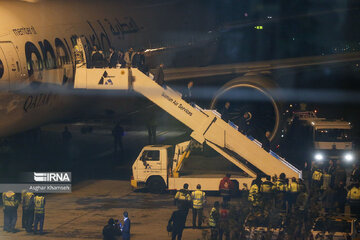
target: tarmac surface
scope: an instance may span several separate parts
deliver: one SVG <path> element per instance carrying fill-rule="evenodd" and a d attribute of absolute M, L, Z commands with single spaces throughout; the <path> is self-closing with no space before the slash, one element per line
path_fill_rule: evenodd
<path fill-rule="evenodd" d="M 102 229 L 110 217 L 122 221 L 122 215 L 123 211 L 128 211 L 131 222 L 131 239 L 139 240 L 150 239 L 170 239 L 166 230 L 167 223 L 172 213 L 176 208 L 173 202 L 173 195 L 168 193 L 164 194 L 152 194 L 144 192 L 132 192 L 129 181 L 121 180 L 90 180 L 75 184 L 72 194 L 53 194 L 47 197 L 44 228 L 45 234 L 40 236 L 26 233 L 25 229 L 21 229 L 21 216 L 22 214 L 21 205 L 18 210 L 17 233 L 7 233 L 0 230 L 0 239 L 10 239 L 8 240 L 20 239 L 102 239 Z M 183 235 L 183 239 L 202 239 L 203 232 L 210 232 L 210 229 L 198 229 L 186 228 Z M 220 199 L 220 197 L 213 196 L 208 198 L 208 204 L 213 204 L 213 202 Z M 191 226 L 192 215 L 190 210 L 186 226 Z M 204 214 L 208 217 L 210 206 L 204 210 Z M 0 220 L 0 227 L 3 228 L 3 217 Z M 207 227 L 207 220 L 205 220 L 204 227 Z"/>
<path fill-rule="evenodd" d="M 21 228 L 22 206 L 18 207 L 17 233 L 8 233 L 3 231 L 3 220 L 2 213 L 0 213 L 0 240 L 7 239 L 11 240 L 20 239 L 102 239 L 102 230 L 110 217 L 122 221 L 122 213 L 127 210 L 132 223 L 131 230 L 131 239 L 170 239 L 166 229 L 167 223 L 172 213 L 176 208 L 173 201 L 173 196 L 169 193 L 158 195 L 140 191 L 134 192 L 130 187 L 131 165 L 144 145 L 148 144 L 147 132 L 145 126 L 136 128 L 125 126 L 124 147 L 124 154 L 120 155 L 114 154 L 113 139 L 111 135 L 113 124 L 98 124 L 92 125 L 93 130 L 89 133 L 82 133 L 83 124 L 67 125 L 73 137 L 69 149 L 64 149 L 61 145 L 61 133 L 65 125 L 60 124 L 43 127 L 37 140 L 33 140 L 31 135 L 20 136 L 9 140 L 8 150 L 0 152 L 2 160 L 2 170 L 8 178 L 21 171 L 71 171 L 73 178 L 73 188 L 71 194 L 47 194 L 46 199 L 44 235 L 35 235 L 27 233 Z M 166 127 L 158 128 L 157 136 L 158 143 L 171 144 L 178 143 L 187 139 L 183 126 L 172 127 L 170 132 Z M 209 229 L 204 230 L 188 228 L 184 230 L 183 239 L 201 239 L 204 233 L 210 233 Z M 204 213 L 207 217 L 213 203 L 221 198 L 216 196 L 208 198 L 209 207 L 205 209 Z M 192 215 L 190 210 L 187 220 L 187 226 L 191 226 Z M 207 227 L 207 220 L 203 226 Z"/>

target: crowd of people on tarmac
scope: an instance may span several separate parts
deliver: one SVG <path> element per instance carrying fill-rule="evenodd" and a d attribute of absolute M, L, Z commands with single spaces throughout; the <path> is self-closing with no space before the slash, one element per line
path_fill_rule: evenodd
<path fill-rule="evenodd" d="M 19 231 L 15 228 L 17 220 L 17 211 L 20 204 L 22 204 L 22 226 L 28 233 L 41 234 L 41 236 L 44 232 L 43 230 L 45 215 L 45 196 L 42 194 L 35 194 L 32 192 L 23 190 L 20 196 L 12 191 L 7 191 L 2 194 L 3 207 L 4 217 L 4 222 L 3 231 L 15 233 Z"/>
<path fill-rule="evenodd" d="M 356 218 L 360 217 L 360 164 L 355 162 L 349 178 L 340 160 L 334 163 L 331 159 L 328 163 L 319 164 L 314 162 L 303 171 L 303 179 L 290 178 L 289 180 L 283 172 L 278 176 L 258 177 L 252 181 L 251 186 L 244 185 L 243 191 L 238 192 L 241 204 L 231 204 L 231 197 L 235 195 L 237 190 L 230 174 L 226 174 L 219 184 L 219 192 L 223 201 L 216 201 L 210 210 L 207 222 L 210 229 L 210 239 L 248 239 L 249 229 L 258 226 L 267 227 L 271 229 L 278 228 L 282 235 L 277 239 L 307 239 L 316 218 L 323 216 L 345 216 L 345 206 L 349 204 L 350 216 Z M 205 193 L 201 190 L 201 186 L 197 185 L 196 190 L 192 192 L 188 190 L 188 184 L 184 184 L 183 188 L 177 192 L 174 198 L 177 210 L 173 212 L 167 226 L 167 231 L 172 233 L 172 239 L 181 239 L 189 210 L 192 209 L 192 228 L 201 228 L 205 221 L 204 212 L 206 205 Z M 262 239 L 267 239 L 265 235 Z"/>

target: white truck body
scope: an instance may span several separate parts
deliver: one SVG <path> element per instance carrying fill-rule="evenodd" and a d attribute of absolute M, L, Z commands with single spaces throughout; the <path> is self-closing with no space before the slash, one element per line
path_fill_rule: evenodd
<path fill-rule="evenodd" d="M 189 184 L 189 190 L 195 190 L 198 183 L 202 186 L 202 190 L 209 191 L 218 191 L 220 180 L 224 177 L 226 172 L 219 172 L 216 174 L 207 174 L 202 173 L 183 176 L 175 176 L 175 171 L 182 163 L 182 157 L 186 152 L 187 146 L 189 145 L 189 141 L 176 145 L 175 152 L 172 157 L 172 145 L 153 145 L 145 146 L 140 153 L 132 166 L 133 176 L 131 182 L 132 187 L 136 188 L 149 187 L 151 181 L 155 179 L 162 180 L 157 183 L 163 182 L 164 186 L 161 186 L 162 190 L 178 190 L 182 188 L 185 183 Z M 247 176 L 242 176 L 232 175 L 231 179 L 236 182 L 239 187 L 241 187 L 245 184 L 249 185 L 254 178 Z"/>
<path fill-rule="evenodd" d="M 353 146 L 351 133 L 352 127 L 350 123 L 345 121 L 337 120 L 333 120 L 333 121 L 321 119 L 322 120 L 315 120 L 311 121 L 312 128 L 312 132 L 313 144 L 314 150 L 318 157 L 322 156 L 331 159 L 335 160 L 339 159 L 347 162 L 351 162 L 354 158 L 353 153 Z"/>

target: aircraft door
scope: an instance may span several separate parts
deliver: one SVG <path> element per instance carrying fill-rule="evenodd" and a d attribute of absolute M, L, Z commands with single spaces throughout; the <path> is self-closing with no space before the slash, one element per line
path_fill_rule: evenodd
<path fill-rule="evenodd" d="M 87 60 L 89 57 L 89 46 L 87 45 L 85 37 L 80 37 L 78 38 L 77 39 L 77 43 L 75 47 L 75 57 L 76 67 L 82 67 L 87 65 Z"/>
<path fill-rule="evenodd" d="M 14 46 L 11 42 L 0 42 L 0 59 L 2 62 L 3 67 L 4 71 L 4 75 L 0 80 L 1 87 L 5 86 L 5 84 L 7 89 L 11 88 L 10 87 L 10 84 L 13 85 L 21 79 L 21 70 L 20 61 L 16 50 Z"/>

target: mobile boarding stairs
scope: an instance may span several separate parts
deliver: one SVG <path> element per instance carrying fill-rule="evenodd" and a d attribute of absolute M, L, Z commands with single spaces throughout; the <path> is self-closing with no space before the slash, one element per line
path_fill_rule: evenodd
<path fill-rule="evenodd" d="M 220 114 L 214 110 L 204 110 L 197 106 L 193 106 L 183 100 L 181 94 L 169 87 L 165 89 L 139 70 L 135 68 L 88 68 L 82 66 L 76 68 L 75 82 L 74 87 L 78 89 L 122 90 L 134 91 L 144 96 L 191 129 L 193 130 L 191 137 L 199 143 L 205 143 L 231 162 L 244 171 L 250 176 L 254 177 L 258 174 L 264 174 L 272 176 L 276 174 L 285 173 L 287 177 L 292 177 L 301 178 L 301 172 L 296 168 L 273 152 L 268 152 L 264 150 L 259 142 L 246 136 L 237 130 L 237 127 L 222 120 Z"/>

